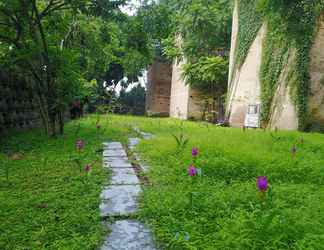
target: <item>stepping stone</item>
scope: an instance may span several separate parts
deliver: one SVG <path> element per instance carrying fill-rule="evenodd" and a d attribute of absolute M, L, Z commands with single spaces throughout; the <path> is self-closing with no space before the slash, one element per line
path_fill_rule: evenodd
<path fill-rule="evenodd" d="M 145 140 L 149 140 L 153 138 L 153 135 L 151 133 L 147 133 L 143 132 L 141 134 Z"/>
<path fill-rule="evenodd" d="M 122 156 L 124 157 L 105 157 L 103 158 L 104 162 L 108 162 L 121 161 L 127 162 L 128 161 L 128 157 L 126 156 Z"/>
<path fill-rule="evenodd" d="M 126 157 L 127 155 L 125 151 L 123 150 L 118 149 L 114 150 L 104 150 L 103 155 L 105 157 Z"/>
<path fill-rule="evenodd" d="M 137 177 L 133 168 L 113 168 L 113 171 L 111 180 L 111 184 L 114 185 L 139 185 L 140 183 L 139 179 Z"/>
<path fill-rule="evenodd" d="M 142 224 L 136 221 L 132 220 L 121 220 L 116 222 L 110 226 L 111 232 L 110 236 L 106 238 L 104 244 L 101 248 L 101 250 L 155 250 L 153 238 L 151 233 L 149 229 Z"/>
<path fill-rule="evenodd" d="M 128 161 L 120 160 L 114 160 L 116 161 L 108 162 L 104 161 L 104 167 L 111 168 L 131 168 L 132 166 Z"/>
<path fill-rule="evenodd" d="M 123 147 L 121 143 L 119 142 L 112 142 L 108 143 L 103 143 L 104 148 L 107 149 L 123 149 Z"/>
<path fill-rule="evenodd" d="M 128 145 L 131 149 L 132 148 L 139 144 L 140 140 L 139 138 L 129 138 L 128 141 Z"/>
<path fill-rule="evenodd" d="M 123 185 L 121 186 L 110 186 L 103 190 L 101 196 L 102 202 L 100 206 L 100 213 L 102 217 L 112 216 L 125 215 L 129 215 L 135 213 L 137 210 L 137 198 L 141 191 L 141 187 L 138 185 Z"/>
<path fill-rule="evenodd" d="M 136 175 L 134 168 L 130 167 L 132 168 L 114 168 L 112 169 L 112 173 L 118 175 L 124 175 L 128 174 L 132 175 Z"/>

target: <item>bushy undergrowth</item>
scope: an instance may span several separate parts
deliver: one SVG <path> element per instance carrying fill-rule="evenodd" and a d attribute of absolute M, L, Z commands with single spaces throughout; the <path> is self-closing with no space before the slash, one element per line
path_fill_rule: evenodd
<path fill-rule="evenodd" d="M 169 120 L 142 120 L 142 129 L 153 132 L 158 136 L 152 141 L 143 142 L 140 147 L 142 155 L 152 166 L 149 176 L 154 186 L 146 188 L 143 198 L 141 217 L 154 228 L 158 241 L 165 249 L 324 249 L 324 216 L 322 212 L 324 207 L 324 157 L 324 136 L 319 134 L 304 134 L 297 132 L 266 132 L 257 130 L 244 132 L 240 129 L 212 127 L 197 123 L 185 122 L 184 131 L 191 138 L 185 150 L 179 152 L 175 141 L 170 134 L 177 129 L 177 121 Z M 198 147 L 200 153 L 195 165 L 203 170 L 203 177 L 188 177 L 187 168 L 192 162 L 191 147 Z M 270 187 L 266 197 L 262 198 L 256 186 L 257 176 L 268 176 Z M 296 148 L 296 153 L 292 153 L 292 148 Z"/>
<path fill-rule="evenodd" d="M 1 140 L 0 175 L 0 249 L 96 249 L 102 240 L 104 229 L 100 220 L 99 211 L 99 196 L 103 183 L 107 181 L 107 175 L 102 167 L 101 160 L 101 142 L 114 139 L 122 139 L 129 132 L 129 128 L 122 128 L 117 124 L 115 129 L 112 125 L 117 123 L 102 116 L 100 120 L 101 127 L 99 133 L 96 124 L 98 118 L 94 116 L 80 120 L 68 123 L 65 136 L 54 139 L 50 139 L 42 134 L 41 130 L 34 130 L 27 132 L 13 133 Z M 85 142 L 82 152 L 78 153 L 75 146 L 75 142 L 78 137 Z M 89 169 L 85 169 L 86 164 L 91 164 L 91 172 L 87 173 Z M 80 158 L 81 167 L 75 162 L 76 158 Z"/>

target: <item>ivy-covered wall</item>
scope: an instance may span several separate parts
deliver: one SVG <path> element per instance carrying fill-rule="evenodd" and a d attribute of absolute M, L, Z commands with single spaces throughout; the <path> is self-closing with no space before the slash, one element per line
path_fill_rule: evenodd
<path fill-rule="evenodd" d="M 317 111 L 316 119 L 313 116 L 314 104 L 311 100 L 313 97 L 312 86 L 314 87 L 310 73 L 315 64 L 312 64 L 312 51 L 318 32 L 318 28 L 321 24 L 320 17 L 323 10 L 323 5 L 320 1 L 310 0 L 289 0 L 285 1 L 275 0 L 236 0 L 236 6 L 238 14 L 238 30 L 234 55 L 232 64 L 234 68 L 232 72 L 233 75 L 230 79 L 229 86 L 233 86 L 233 81 L 237 80 L 237 89 L 230 88 L 229 96 L 235 96 L 235 91 L 245 84 L 233 76 L 240 73 L 240 70 L 251 50 L 251 46 L 255 40 L 262 25 L 266 27 L 266 34 L 260 46 L 262 47 L 262 60 L 260 69 L 254 69 L 260 71 L 259 75 L 260 81 L 261 119 L 263 127 L 271 126 L 275 126 L 273 113 L 285 108 L 282 103 L 276 103 L 277 97 L 283 82 L 289 91 L 289 98 L 288 102 L 292 102 L 295 108 L 296 116 L 296 127 L 301 130 L 308 130 L 314 128 L 314 123 L 320 124 L 323 120 Z M 315 78 L 318 78 L 321 73 L 317 69 Z M 232 110 L 228 110 L 229 116 L 233 115 Z M 317 100 L 317 104 L 321 106 L 320 101 Z M 227 108 L 232 109 L 230 104 Z M 291 113 L 294 110 L 289 109 Z"/>
<path fill-rule="evenodd" d="M 10 129 L 15 128 L 21 129 L 22 128 L 34 127 L 40 124 L 40 118 L 35 101 L 33 100 L 32 96 L 25 83 L 16 79 L 8 73 L 0 71 L 0 134 Z"/>

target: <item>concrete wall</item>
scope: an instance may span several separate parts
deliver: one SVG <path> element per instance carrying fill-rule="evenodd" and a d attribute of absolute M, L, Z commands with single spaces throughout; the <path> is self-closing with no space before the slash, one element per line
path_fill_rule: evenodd
<path fill-rule="evenodd" d="M 289 57 L 288 62 L 284 69 L 283 69 L 279 78 L 279 82 L 278 87 L 274 96 L 270 113 L 270 120 L 268 126 L 269 128 L 276 129 L 274 128 L 289 130 L 298 130 L 298 119 L 297 115 L 296 106 L 293 102 L 291 96 L 290 97 L 291 90 L 288 83 L 289 65 L 293 65 L 295 58 L 295 52 L 291 49 L 289 53 Z"/>
<path fill-rule="evenodd" d="M 242 66 L 238 68 L 234 68 L 233 55 L 230 61 L 231 69 L 233 75 L 229 83 L 229 87 L 227 107 L 227 117 L 231 126 L 236 127 L 240 127 L 244 125 L 245 116 L 248 108 L 248 104 L 260 104 L 261 100 L 260 99 L 260 77 L 259 77 L 261 65 L 262 53 L 262 45 L 266 32 L 266 25 L 264 24 L 259 31 L 255 39 L 250 48 L 246 58 Z M 233 27 L 233 40 L 235 41 L 237 37 L 237 27 Z M 232 22 L 238 26 L 238 20 Z M 238 19 L 237 14 L 234 13 L 234 18 Z"/>
<path fill-rule="evenodd" d="M 191 88 L 187 85 L 182 77 L 181 69 L 183 62 L 173 63 L 172 76 L 171 92 L 170 109 L 170 117 L 182 119 L 196 119 L 198 120 L 202 118 L 203 107 L 203 103 L 201 93 L 197 90 Z"/>
<path fill-rule="evenodd" d="M 236 0 L 233 15 L 232 40 L 230 58 L 227 109 L 227 118 L 231 126 L 238 127 L 243 125 L 248 105 L 261 103 L 260 92 L 261 88 L 260 81 L 260 69 L 262 61 L 262 54 L 263 40 L 267 31 L 266 24 L 263 24 L 254 41 L 243 64 L 240 68 L 235 68 L 235 51 L 237 44 L 238 27 L 239 23 L 238 10 L 238 4 Z M 317 31 L 312 49 L 310 55 L 311 60 L 309 69 L 311 80 L 311 93 L 309 99 L 310 120 L 309 123 L 315 126 L 324 126 L 324 15 L 322 15 L 318 23 Z M 298 118 L 296 106 L 291 96 L 291 87 L 294 82 L 294 78 L 288 80 L 288 76 L 290 69 L 290 65 L 293 65 L 295 61 L 295 51 L 290 48 L 288 62 L 283 69 L 279 78 L 278 87 L 275 93 L 272 104 L 270 114 L 269 128 L 274 128 L 290 130 L 294 130 L 298 129 Z"/>
<path fill-rule="evenodd" d="M 185 84 L 185 82 L 182 78 L 181 71 L 181 67 L 183 64 L 183 62 L 176 62 L 173 64 L 172 71 L 172 79 L 171 90 L 170 111 L 170 117 L 172 117 L 182 119 L 188 119 L 188 114 L 189 112 L 188 107 L 190 94 L 190 90 L 189 86 Z"/>
<path fill-rule="evenodd" d="M 170 64 L 156 60 L 150 67 L 148 71 L 147 91 L 146 102 L 146 111 L 149 113 L 168 116 L 169 115 L 170 107 L 171 83 L 172 73 L 172 69 Z"/>

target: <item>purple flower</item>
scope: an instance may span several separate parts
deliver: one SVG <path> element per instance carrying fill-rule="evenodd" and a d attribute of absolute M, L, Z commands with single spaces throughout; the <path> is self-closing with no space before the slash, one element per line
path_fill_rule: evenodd
<path fill-rule="evenodd" d="M 197 175 L 197 171 L 195 167 L 192 165 L 190 165 L 188 169 L 188 173 L 190 177 L 191 176 L 192 177 Z"/>
<path fill-rule="evenodd" d="M 84 147 L 84 141 L 80 139 L 76 140 L 76 146 L 77 150 L 82 150 Z"/>
<path fill-rule="evenodd" d="M 90 172 L 92 167 L 91 168 L 91 164 L 90 166 L 89 164 L 85 166 L 85 170 L 87 173 Z"/>
<path fill-rule="evenodd" d="M 264 192 L 266 192 L 268 188 L 268 182 L 267 177 L 263 176 L 259 176 L 257 180 L 257 186 L 259 190 L 259 191 Z"/>
<path fill-rule="evenodd" d="M 293 157 L 295 156 L 297 152 L 297 148 L 296 145 L 293 145 L 291 149 L 291 153 Z"/>
<path fill-rule="evenodd" d="M 199 152 L 198 149 L 199 148 L 193 147 L 192 150 L 192 156 L 195 157 L 197 156 Z"/>

